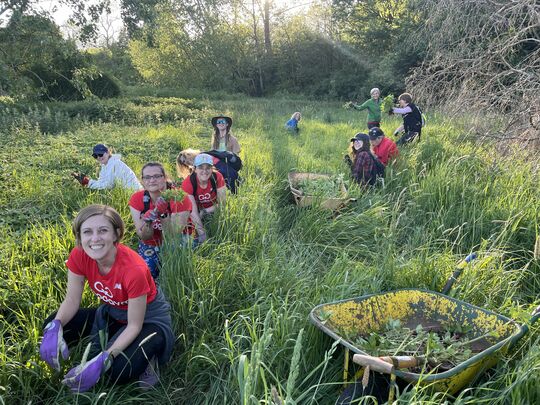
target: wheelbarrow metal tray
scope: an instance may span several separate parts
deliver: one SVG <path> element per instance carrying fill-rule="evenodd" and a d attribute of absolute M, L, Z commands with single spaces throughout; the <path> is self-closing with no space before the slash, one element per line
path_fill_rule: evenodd
<path fill-rule="evenodd" d="M 312 195 L 305 195 L 298 187 L 299 181 L 324 178 L 330 179 L 332 177 L 326 174 L 291 172 L 288 175 L 289 186 L 296 203 L 299 207 L 305 207 L 313 205 L 314 203 L 318 203 L 322 209 L 336 210 L 343 206 L 349 202 L 348 193 L 347 189 L 343 181 L 340 186 L 341 190 L 341 197 L 332 197 L 328 198 Z"/>
<path fill-rule="evenodd" d="M 469 336 L 473 338 L 479 338 L 491 332 L 491 335 L 478 341 L 472 357 L 447 371 L 421 374 L 400 370 L 395 371 L 395 375 L 413 384 L 429 385 L 437 391 L 455 393 L 470 383 L 484 370 L 495 365 L 502 354 L 506 352 L 517 336 L 523 334 L 523 327 L 511 319 L 454 298 L 432 291 L 416 289 L 403 289 L 394 291 L 369 295 L 317 306 L 310 312 L 310 319 L 320 329 L 355 353 L 373 355 L 360 350 L 354 343 L 358 337 L 365 337 L 371 332 L 381 332 L 389 320 L 400 320 L 404 326 L 414 329 L 419 323 L 425 328 L 444 331 L 444 324 L 462 325 L 470 329 Z"/>

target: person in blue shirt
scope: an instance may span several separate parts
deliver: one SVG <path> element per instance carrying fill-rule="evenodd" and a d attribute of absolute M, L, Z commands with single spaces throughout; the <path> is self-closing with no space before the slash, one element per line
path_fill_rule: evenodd
<path fill-rule="evenodd" d="M 295 112 L 287 122 L 285 125 L 286 129 L 291 132 L 298 134 L 299 130 L 298 125 L 298 123 L 301 119 L 301 113 L 299 112 Z"/>

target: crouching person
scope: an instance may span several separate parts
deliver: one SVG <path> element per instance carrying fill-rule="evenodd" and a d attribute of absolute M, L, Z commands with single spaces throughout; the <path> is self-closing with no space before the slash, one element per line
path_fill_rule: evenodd
<path fill-rule="evenodd" d="M 178 237 L 184 244 L 188 243 L 190 238 L 188 224 L 190 213 L 192 208 L 191 201 L 187 196 L 181 202 L 166 201 L 161 194 L 172 187 L 172 185 L 162 164 L 157 162 L 150 162 L 142 167 L 142 178 L 144 190 L 137 191 L 130 198 L 129 205 L 136 232 L 140 239 L 138 249 L 138 253 L 146 262 L 155 280 L 159 276 L 160 266 L 159 254 L 163 239 L 164 228 L 170 230 L 174 237 Z"/>
<path fill-rule="evenodd" d="M 363 133 L 358 133 L 351 140 L 350 154 L 345 156 L 345 162 L 351 167 L 351 175 L 354 181 L 359 184 L 365 186 L 375 185 L 378 177 L 384 177 L 384 166 L 377 157 L 372 154 L 370 148 L 370 139 L 368 135 Z"/>
<path fill-rule="evenodd" d="M 170 307 L 163 294 L 157 287 L 144 260 L 134 251 L 120 243 L 124 234 L 124 224 L 120 216 L 113 208 L 103 205 L 90 205 L 79 212 L 71 227 L 76 239 L 76 246 L 71 252 L 66 263 L 68 270 L 66 295 L 57 312 L 48 317 L 45 323 L 43 339 L 39 350 L 41 359 L 57 371 L 62 371 L 61 362 L 69 357 L 69 346 L 86 337 L 91 337 L 91 347 L 89 360 L 71 369 L 61 381 L 73 392 L 83 392 L 89 390 L 101 379 L 106 379 L 112 384 L 122 384 L 138 379 L 140 387 L 147 388 L 158 382 L 158 366 L 167 362 L 170 357 L 174 341 L 174 336 L 171 326 Z M 98 308 L 80 308 L 85 281 L 102 303 Z"/>
<path fill-rule="evenodd" d="M 226 198 L 226 190 L 224 178 L 219 172 L 214 170 L 214 163 L 213 157 L 205 153 L 201 153 L 194 158 L 194 172 L 182 181 L 182 189 L 187 193 L 192 205 L 191 217 L 197 233 L 196 242 L 201 243 L 205 241 L 207 237 L 202 219 L 206 216 L 215 212 L 218 206 L 224 206 Z"/>

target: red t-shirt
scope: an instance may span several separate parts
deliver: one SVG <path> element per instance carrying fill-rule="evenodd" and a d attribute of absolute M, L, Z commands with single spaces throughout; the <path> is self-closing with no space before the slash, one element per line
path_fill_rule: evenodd
<path fill-rule="evenodd" d="M 147 240 L 144 240 L 143 243 L 153 246 L 159 246 L 162 242 L 162 224 L 160 219 L 158 218 L 151 224 L 154 230 L 153 237 Z M 192 210 L 192 204 L 187 196 L 180 202 L 173 201 L 169 203 L 171 213 L 178 213 Z M 144 190 L 141 190 L 134 193 L 129 200 L 129 206 L 141 212 L 144 210 L 144 203 L 143 199 L 144 195 Z M 153 201 L 150 201 L 149 210 L 153 210 L 154 206 Z"/>
<path fill-rule="evenodd" d="M 384 137 L 379 145 L 375 146 L 373 150 L 375 154 L 384 165 L 386 166 L 391 159 L 397 157 L 399 152 L 395 142 L 389 138 Z"/>
<path fill-rule="evenodd" d="M 211 207 L 216 203 L 217 195 L 217 190 L 213 190 L 212 187 L 211 180 L 209 179 L 205 188 L 202 188 L 200 184 L 197 179 L 197 186 L 196 195 L 192 194 L 194 193 L 193 186 L 190 179 L 189 175 L 182 183 L 182 189 L 187 193 L 194 196 L 196 203 L 197 201 L 198 208 L 207 208 Z M 222 174 L 216 171 L 214 171 L 216 178 L 216 185 L 218 189 L 225 186 L 225 182 Z"/>
<path fill-rule="evenodd" d="M 147 294 L 147 304 L 153 301 L 157 292 L 155 283 L 145 262 L 137 253 L 124 245 L 118 243 L 117 248 L 117 254 L 113 266 L 107 275 L 101 275 L 96 261 L 88 256 L 81 247 L 76 247 L 72 250 L 66 263 L 66 265 L 71 272 L 86 277 L 88 284 L 91 289 L 100 299 L 104 303 L 122 309 L 127 310 L 128 306 L 128 300 Z"/>

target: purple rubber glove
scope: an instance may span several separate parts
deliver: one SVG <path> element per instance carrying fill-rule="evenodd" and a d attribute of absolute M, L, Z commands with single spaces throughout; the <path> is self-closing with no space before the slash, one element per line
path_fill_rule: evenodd
<path fill-rule="evenodd" d="M 45 327 L 42 342 L 39 349 L 41 359 L 51 366 L 55 371 L 60 371 L 60 355 L 65 360 L 69 357 L 69 351 L 67 345 L 63 337 L 63 329 L 60 320 L 56 319 L 47 324 Z"/>
<path fill-rule="evenodd" d="M 112 363 L 112 359 L 107 351 L 102 353 L 85 363 L 72 368 L 64 377 L 62 383 L 69 387 L 72 392 L 85 392 L 92 388 L 98 381 L 103 373 L 108 370 Z"/>

